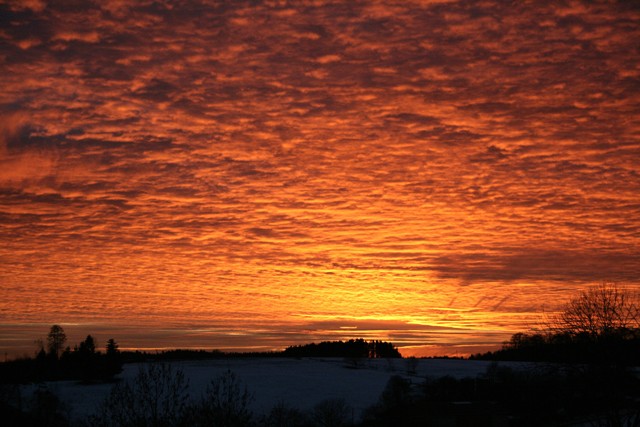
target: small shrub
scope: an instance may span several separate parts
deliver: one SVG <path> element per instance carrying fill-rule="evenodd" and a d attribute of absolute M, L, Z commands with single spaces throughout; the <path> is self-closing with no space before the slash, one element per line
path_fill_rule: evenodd
<path fill-rule="evenodd" d="M 322 401 L 315 406 L 312 412 L 312 418 L 316 426 L 321 427 L 340 427 L 350 425 L 353 418 L 353 409 L 348 405 L 344 399 L 328 399 Z"/>
<path fill-rule="evenodd" d="M 273 407 L 268 414 L 261 419 L 260 425 L 266 427 L 305 427 L 310 425 L 310 422 L 303 412 L 297 409 L 289 407 L 283 402 L 280 402 Z"/>

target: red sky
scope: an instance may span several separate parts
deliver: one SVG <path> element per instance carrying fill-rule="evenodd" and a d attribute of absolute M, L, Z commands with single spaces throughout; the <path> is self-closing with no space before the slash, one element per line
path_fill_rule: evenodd
<path fill-rule="evenodd" d="M 502 342 L 514 332 L 533 326 L 542 311 L 551 311 L 584 288 L 607 280 L 633 287 L 640 285 L 640 8 L 635 1 L 567 1 L 201 1 L 63 1 L 0 1 L 0 352 L 30 355 L 53 322 L 63 325 L 75 343 L 91 332 L 103 343 L 112 336 L 126 348 L 193 347 L 232 349 L 270 349 L 303 342 L 358 337 L 387 339 L 411 352 L 462 354 Z"/>

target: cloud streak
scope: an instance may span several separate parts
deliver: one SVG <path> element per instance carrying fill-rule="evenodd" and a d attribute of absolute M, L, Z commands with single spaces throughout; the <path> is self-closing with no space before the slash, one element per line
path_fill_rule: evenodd
<path fill-rule="evenodd" d="M 124 318 L 150 328 L 235 322 L 239 331 L 257 327 L 243 319 L 258 319 L 274 331 L 314 319 L 389 320 L 465 328 L 472 332 L 515 330 L 540 310 L 540 294 L 564 300 L 586 284 L 608 279 L 638 285 L 639 136 L 638 48 L 640 10 L 630 2 L 564 2 L 557 4 L 482 2 L 368 2 L 190 2 L 182 7 L 155 1 L 82 3 L 73 7 L 40 1 L 0 4 L 4 24 L 0 33 L 0 68 L 5 81 L 0 92 L 0 237 L 4 243 L 0 249 L 0 322 L 23 325 L 99 318 L 106 326 Z M 458 317 L 439 315 L 444 308 L 457 310 Z"/>

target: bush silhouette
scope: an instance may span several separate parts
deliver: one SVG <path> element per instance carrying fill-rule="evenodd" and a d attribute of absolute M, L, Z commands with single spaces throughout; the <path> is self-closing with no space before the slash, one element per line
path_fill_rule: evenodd
<path fill-rule="evenodd" d="M 326 399 L 317 404 L 313 409 L 312 414 L 312 419 L 315 426 L 322 427 L 341 427 L 350 425 L 353 417 L 353 412 L 351 408 L 344 399 Z"/>
<path fill-rule="evenodd" d="M 242 427 L 250 425 L 252 421 L 252 415 L 249 409 L 249 404 L 253 398 L 244 385 L 232 371 L 228 370 L 225 373 L 212 380 L 208 386 L 205 394 L 201 400 L 192 411 L 194 417 L 189 424 L 196 426 L 237 427 Z"/>
<path fill-rule="evenodd" d="M 279 402 L 264 416 L 260 420 L 259 425 L 265 427 L 306 427 L 312 425 L 305 413 L 297 409 L 289 407 L 285 402 Z"/>
<path fill-rule="evenodd" d="M 161 426 L 176 426 L 183 423 L 188 409 L 188 384 L 182 371 L 173 369 L 169 364 L 155 363 L 144 366 L 141 366 L 136 377 L 131 381 L 120 383 L 115 385 L 95 416 L 90 417 L 89 421 L 91 425 L 108 427 Z"/>

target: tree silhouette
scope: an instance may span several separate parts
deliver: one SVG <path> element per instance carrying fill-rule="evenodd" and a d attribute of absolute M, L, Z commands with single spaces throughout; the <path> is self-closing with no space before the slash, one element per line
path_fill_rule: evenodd
<path fill-rule="evenodd" d="M 60 359 L 64 369 L 68 375 L 79 377 L 86 382 L 92 382 L 100 378 L 101 355 L 96 352 L 95 339 L 89 334 L 73 352 L 65 352 Z"/>
<path fill-rule="evenodd" d="M 563 306 L 562 310 L 546 319 L 544 329 L 536 332 L 514 334 L 509 341 L 505 342 L 501 350 L 472 356 L 476 358 L 499 360 L 517 360 L 583 363 L 623 367 L 640 364 L 640 295 L 610 283 L 605 283 L 584 291 Z"/>
<path fill-rule="evenodd" d="M 640 328 L 640 300 L 638 294 L 621 289 L 614 284 L 605 283 L 585 291 L 565 305 L 562 312 L 553 318 L 551 328 L 555 332 L 562 332 L 574 335 L 587 335 L 593 338 L 600 338 L 626 331 Z"/>
<path fill-rule="evenodd" d="M 67 338 L 63 328 L 58 325 L 52 325 L 47 337 L 47 346 L 48 354 L 56 358 L 57 359 L 60 355 L 62 351 L 67 340 Z"/>
<path fill-rule="evenodd" d="M 205 395 L 197 406 L 193 412 L 194 416 L 190 423 L 192 426 L 206 426 L 213 425 L 221 427 L 239 427 L 249 425 L 252 417 L 249 405 L 253 397 L 246 387 L 233 371 L 227 370 L 225 373 L 213 379 L 207 387 Z"/>
<path fill-rule="evenodd" d="M 78 350 L 81 354 L 95 354 L 96 350 L 96 347 L 94 338 L 90 335 L 88 335 L 84 341 L 80 343 Z"/>
<path fill-rule="evenodd" d="M 110 379 L 121 372 L 123 364 L 122 358 L 120 353 L 118 345 L 115 340 L 112 338 L 107 341 L 105 358 L 104 373 L 104 379 Z"/>
<path fill-rule="evenodd" d="M 169 364 L 150 364 L 141 367 L 136 377 L 131 381 L 116 384 L 102 404 L 97 413 L 89 418 L 89 423 L 94 426 L 115 427 L 160 426 L 173 426 L 182 424 L 188 407 L 188 383 L 182 370 L 173 370 Z"/>

